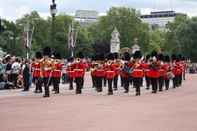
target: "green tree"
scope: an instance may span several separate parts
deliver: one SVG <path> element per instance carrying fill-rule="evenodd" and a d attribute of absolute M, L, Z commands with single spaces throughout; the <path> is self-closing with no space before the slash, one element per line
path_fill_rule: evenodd
<path fill-rule="evenodd" d="M 134 38 L 138 37 L 137 38 L 139 39 L 139 43 L 144 51 L 146 50 L 148 42 L 149 42 L 149 34 L 148 36 L 149 29 L 147 24 L 142 23 L 142 22 L 140 19 L 140 13 L 134 9 L 122 7 L 113 7 L 107 12 L 107 16 L 101 16 L 98 22 L 90 27 L 89 30 L 91 32 L 93 39 L 93 44 L 102 43 L 100 44 L 105 43 L 107 47 L 108 45 L 109 47 L 111 36 L 111 34 L 115 27 L 117 28 L 120 34 L 121 48 L 124 47 L 132 47 L 132 46 L 134 43 Z"/>

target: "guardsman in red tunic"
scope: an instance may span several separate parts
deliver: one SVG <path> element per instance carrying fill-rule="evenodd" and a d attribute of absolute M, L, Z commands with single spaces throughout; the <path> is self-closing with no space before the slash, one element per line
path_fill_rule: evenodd
<path fill-rule="evenodd" d="M 40 62 L 42 58 L 42 53 L 40 52 L 36 52 L 36 58 L 34 62 L 32 63 L 32 67 L 33 73 L 32 71 L 33 77 L 34 81 L 35 79 L 35 84 L 36 88 L 35 89 L 35 93 L 42 93 L 42 84 L 41 69 L 41 63 Z"/>
<path fill-rule="evenodd" d="M 103 83 L 102 81 L 105 76 L 105 71 L 103 66 L 104 62 L 104 55 L 101 54 L 97 55 L 96 59 L 97 63 L 97 65 L 95 67 L 94 74 L 95 72 L 95 78 L 96 88 L 97 92 L 102 92 L 103 91 L 102 84 L 103 86 L 102 82 Z"/>
<path fill-rule="evenodd" d="M 149 67 L 150 63 L 149 61 L 150 59 L 150 55 L 147 55 L 145 59 L 142 64 L 142 66 L 144 70 L 145 77 L 146 85 L 146 89 L 149 90 L 150 89 L 151 81 L 148 75 L 149 70 L 150 71 Z"/>
<path fill-rule="evenodd" d="M 78 55 L 78 57 L 75 62 L 74 65 L 75 76 L 76 88 L 76 94 L 81 94 L 82 92 L 82 90 L 84 82 L 85 71 L 86 69 L 85 70 L 85 65 L 83 61 L 84 57 L 83 53 L 80 52 Z"/>
<path fill-rule="evenodd" d="M 178 56 L 174 55 L 172 57 L 173 63 L 172 72 L 174 73 L 175 77 L 173 79 L 173 88 L 179 87 L 182 85 L 180 83 L 182 82 L 180 82 L 182 78 L 182 68 L 180 64 L 180 58 Z"/>
<path fill-rule="evenodd" d="M 118 90 L 118 81 L 120 70 L 121 65 L 119 59 L 119 54 L 118 53 L 114 53 L 114 57 L 115 59 L 113 63 L 112 64 L 112 65 L 115 70 L 114 70 L 115 72 L 115 76 L 113 80 L 113 88 L 114 90 Z"/>
<path fill-rule="evenodd" d="M 164 72 L 164 77 L 165 89 L 168 90 L 169 89 L 170 77 L 171 69 L 170 62 L 170 58 L 167 54 L 164 58 L 164 65 L 163 65 L 165 73 Z"/>
<path fill-rule="evenodd" d="M 54 67 L 52 73 L 52 80 L 55 93 L 55 94 L 59 94 L 59 87 L 62 74 L 62 70 L 63 64 L 61 60 L 61 55 L 59 53 L 56 53 L 54 54 L 55 58 L 54 63 Z"/>
<path fill-rule="evenodd" d="M 156 56 L 157 58 L 157 52 L 155 51 L 153 51 L 151 57 L 152 55 L 152 59 L 150 61 L 150 68 L 149 66 L 150 70 L 147 75 L 148 75 L 151 80 L 152 89 L 152 93 L 157 93 L 158 87 L 158 80 L 160 75 L 159 74 L 159 66 L 157 60 Z"/>
<path fill-rule="evenodd" d="M 159 77 L 158 81 L 159 85 L 159 90 L 160 92 L 163 91 L 164 81 L 165 70 L 163 64 L 164 57 L 163 54 L 158 54 L 157 61 L 158 59 L 157 63 L 158 61 L 159 71 Z"/>
<path fill-rule="evenodd" d="M 140 51 L 136 51 L 134 55 L 134 60 L 135 62 L 132 68 L 134 69 L 132 70 L 131 74 L 133 78 L 133 83 L 134 87 L 136 90 L 136 96 L 140 96 L 141 95 L 141 91 L 140 88 L 142 84 L 144 75 L 143 67 L 142 66 L 140 60 L 142 56 L 142 55 Z"/>
<path fill-rule="evenodd" d="M 96 66 L 97 65 L 95 55 L 92 59 L 92 60 L 90 68 L 92 81 L 92 88 L 95 88 L 96 86 L 96 82 L 95 78 L 96 80 L 95 76 Z"/>
<path fill-rule="evenodd" d="M 73 86 L 73 82 L 75 78 L 74 65 L 74 58 L 72 57 L 68 59 L 68 62 L 66 70 L 68 75 L 69 86 L 69 90 L 73 90 L 74 89 Z"/>
<path fill-rule="evenodd" d="M 43 56 L 44 56 L 42 60 L 41 61 L 41 74 L 43 78 L 44 88 L 45 92 L 43 97 L 50 97 L 50 91 L 49 89 L 50 83 L 52 76 L 52 70 L 54 66 L 53 64 L 53 60 L 49 57 L 51 57 L 51 48 L 47 47 L 45 48 L 44 48 L 43 52 Z"/>
<path fill-rule="evenodd" d="M 130 79 L 131 67 L 133 66 L 130 66 L 130 55 L 127 51 L 125 54 L 124 52 L 124 59 L 123 57 L 124 63 L 124 64 L 121 70 L 120 74 L 123 80 L 123 86 L 125 90 L 125 93 L 128 93 L 129 91 L 129 87 Z"/>
<path fill-rule="evenodd" d="M 108 61 L 105 68 L 105 76 L 108 82 L 108 95 L 113 95 L 112 83 L 114 78 L 116 74 L 115 75 L 115 70 L 113 66 L 112 65 L 113 60 L 114 62 L 114 57 L 112 53 L 111 53 L 106 57 L 108 57 Z"/>

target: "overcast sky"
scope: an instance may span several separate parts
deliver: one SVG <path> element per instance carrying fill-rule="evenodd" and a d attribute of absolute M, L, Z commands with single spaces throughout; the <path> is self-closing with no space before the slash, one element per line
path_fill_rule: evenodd
<path fill-rule="evenodd" d="M 58 11 L 58 13 L 61 13 L 74 14 L 75 11 L 79 9 L 93 10 L 97 10 L 98 11 L 102 14 L 106 12 L 110 7 L 115 6 L 125 6 L 135 8 L 141 11 L 142 14 L 147 14 L 151 11 L 168 10 L 172 10 L 172 9 L 178 12 L 185 13 L 186 13 L 190 16 L 197 16 L 197 0 L 56 0 Z M 25 14 L 30 12 L 34 10 L 38 11 L 41 16 L 46 17 L 50 15 L 49 10 L 49 4 L 50 6 L 52 0 L 0 0 L 0 17 L 5 18 L 9 20 L 16 20 L 16 19 L 21 17 Z"/>

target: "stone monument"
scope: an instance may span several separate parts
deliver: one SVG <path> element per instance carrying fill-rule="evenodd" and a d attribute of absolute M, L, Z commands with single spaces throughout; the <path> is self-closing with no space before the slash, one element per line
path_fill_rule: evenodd
<path fill-rule="evenodd" d="M 120 34 L 117 29 L 118 28 L 115 28 L 111 35 L 112 39 L 111 37 L 111 41 L 110 52 L 113 53 L 119 53 L 120 49 L 120 41 L 119 36 L 120 38 Z"/>

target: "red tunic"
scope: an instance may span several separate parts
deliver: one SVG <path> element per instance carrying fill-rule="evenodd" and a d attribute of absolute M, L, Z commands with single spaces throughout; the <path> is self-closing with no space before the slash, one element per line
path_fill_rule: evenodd
<path fill-rule="evenodd" d="M 78 62 L 80 63 L 75 63 L 74 65 L 75 77 L 78 78 L 84 77 L 85 73 L 85 64 L 82 62 Z"/>
<path fill-rule="evenodd" d="M 106 65 L 105 68 L 105 75 L 106 79 L 110 80 L 114 79 L 114 78 L 116 75 L 115 70 L 113 65 L 112 67 L 112 63 L 111 65 Z"/>
<path fill-rule="evenodd" d="M 159 69 L 155 69 L 151 68 L 151 64 L 150 66 L 150 70 L 147 74 L 148 77 L 153 78 L 159 78 L 160 76 Z M 158 66 L 157 64 L 156 66 Z"/>
<path fill-rule="evenodd" d="M 40 63 L 36 62 L 34 63 L 32 63 L 33 73 L 33 77 L 37 78 L 41 77 L 41 74 Z"/>
<path fill-rule="evenodd" d="M 182 73 L 182 68 L 179 62 L 176 62 L 175 65 L 174 65 L 172 70 L 173 74 L 177 76 L 177 75 L 181 75 Z"/>
<path fill-rule="evenodd" d="M 131 74 L 133 78 L 143 78 L 144 76 L 144 72 L 142 66 L 141 65 L 133 69 L 133 72 Z"/>
<path fill-rule="evenodd" d="M 61 72 L 62 70 L 63 64 L 59 63 L 55 63 L 55 69 L 52 73 L 52 77 L 56 78 L 60 78 L 62 74 Z"/>

